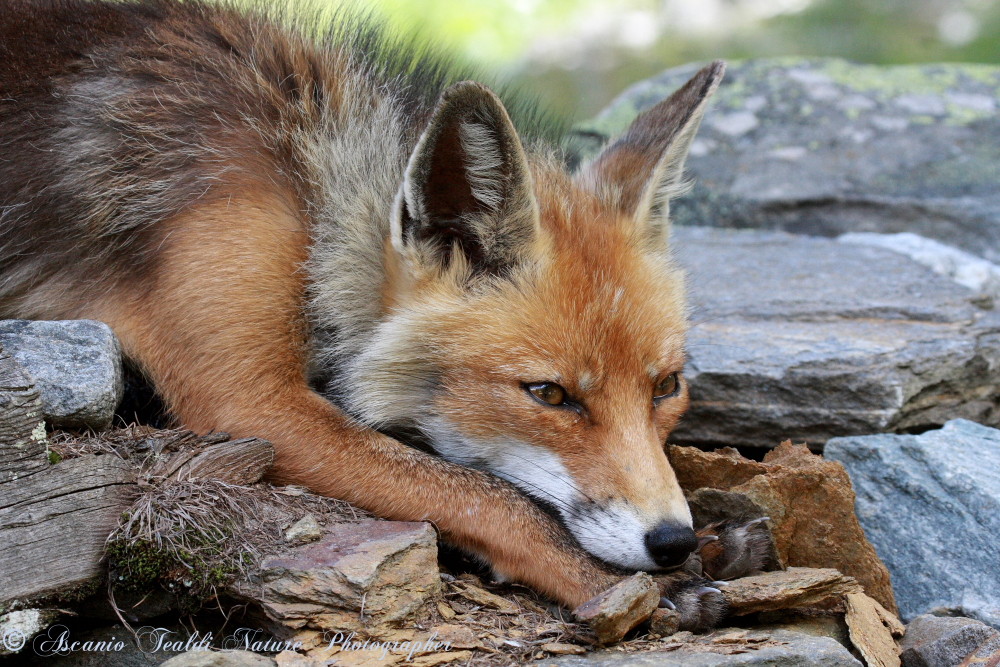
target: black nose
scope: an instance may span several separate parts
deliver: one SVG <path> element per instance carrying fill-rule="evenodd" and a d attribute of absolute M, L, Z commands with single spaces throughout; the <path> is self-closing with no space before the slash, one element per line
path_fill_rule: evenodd
<path fill-rule="evenodd" d="M 661 567 L 672 567 L 681 565 L 697 547 L 697 539 L 692 528 L 665 521 L 659 524 L 645 536 L 645 542 L 652 559 Z"/>

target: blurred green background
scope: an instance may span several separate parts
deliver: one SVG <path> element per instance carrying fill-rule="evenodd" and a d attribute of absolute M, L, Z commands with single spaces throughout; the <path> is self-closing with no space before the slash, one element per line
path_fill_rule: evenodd
<path fill-rule="evenodd" d="M 666 68 L 693 61 L 789 55 L 837 56 L 868 63 L 910 63 L 942 61 L 1000 62 L 1000 0 L 351 0 L 350 5 L 364 7 L 385 18 L 395 27 L 408 33 L 416 30 L 437 44 L 506 79 L 513 79 L 543 99 L 554 110 L 579 120 L 593 115 L 623 89 Z"/>

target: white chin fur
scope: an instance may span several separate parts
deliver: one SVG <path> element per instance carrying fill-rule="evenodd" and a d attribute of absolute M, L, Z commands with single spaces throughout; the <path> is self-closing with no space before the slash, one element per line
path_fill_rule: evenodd
<path fill-rule="evenodd" d="M 604 561 L 629 569 L 648 571 L 660 569 L 650 556 L 645 544 L 645 536 L 649 529 L 635 514 L 622 504 L 614 504 L 607 507 L 588 507 L 571 520 L 566 520 L 567 525 L 576 538 L 587 551 Z"/>
<path fill-rule="evenodd" d="M 482 440 L 463 436 L 447 421 L 438 416 L 422 420 L 420 427 L 430 438 L 437 452 L 448 461 L 489 472 L 510 482 L 527 494 L 554 507 L 559 513 L 565 525 L 587 551 L 606 562 L 630 569 L 647 570 L 659 569 L 645 547 L 645 534 L 651 528 L 623 502 L 602 507 L 590 502 L 581 492 L 558 455 L 546 449 L 513 439 L 501 438 Z"/>

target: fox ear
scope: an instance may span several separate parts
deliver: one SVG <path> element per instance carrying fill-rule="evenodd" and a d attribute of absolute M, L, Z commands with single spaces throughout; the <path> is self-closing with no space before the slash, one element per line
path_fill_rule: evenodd
<path fill-rule="evenodd" d="M 665 100 L 639 115 L 628 129 L 580 172 L 578 179 L 602 195 L 624 214 L 632 217 L 638 224 L 647 225 L 655 236 L 663 238 L 668 230 L 669 200 L 683 193 L 688 185 L 683 176 L 684 163 L 710 97 L 718 86 L 725 72 L 725 62 L 716 61 L 701 70 L 682 87 Z"/>
<path fill-rule="evenodd" d="M 503 104 L 493 92 L 476 82 L 462 82 L 449 87 L 443 94 L 408 163 L 403 184 L 397 197 L 393 219 L 393 242 L 399 251 L 415 250 L 419 259 L 435 261 L 444 267 L 454 260 L 453 253 L 460 252 L 473 273 L 501 274 L 518 263 L 536 237 L 538 230 L 538 213 L 530 182 L 530 174 L 523 148 Z"/>

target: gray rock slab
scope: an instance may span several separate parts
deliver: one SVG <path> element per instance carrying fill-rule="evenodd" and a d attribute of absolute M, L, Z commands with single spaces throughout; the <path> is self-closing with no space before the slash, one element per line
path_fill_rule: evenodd
<path fill-rule="evenodd" d="M 269 657 L 246 651 L 224 651 L 199 650 L 185 652 L 162 663 L 163 667 L 273 667 L 277 663 Z"/>
<path fill-rule="evenodd" d="M 912 232 L 951 244 L 995 262 L 1000 261 L 1000 120 L 1000 66 L 955 64 L 891 66 L 860 65 L 837 59 L 780 58 L 731 63 L 694 144 L 688 166 L 696 184 L 692 194 L 671 204 L 671 213 L 678 224 L 777 229 L 830 237 L 849 232 Z M 668 70 L 628 89 L 598 116 L 578 126 L 574 145 L 584 157 L 594 154 L 603 141 L 620 133 L 637 114 L 662 100 L 695 73 L 698 64 Z"/>
<path fill-rule="evenodd" d="M 702 635 L 680 647 L 668 650 L 626 654 L 612 650 L 595 652 L 580 656 L 569 656 L 543 662 L 564 667 L 614 667 L 625 666 L 652 667 L 713 667 L 721 665 L 758 665 L 772 667 L 861 667 L 862 663 L 855 659 L 848 650 L 834 639 L 785 630 L 762 631 L 758 630 L 737 630 L 729 628 Z M 712 641 L 734 633 L 748 641 L 741 643 L 725 640 L 719 644 Z M 663 639 L 666 649 L 677 635 Z M 730 652 L 736 646 L 747 651 L 742 653 Z"/>
<path fill-rule="evenodd" d="M 107 324 L 90 320 L 50 321 L 0 320 L 0 346 L 19 362 L 34 378 L 41 397 L 44 418 L 50 425 L 67 428 L 101 428 L 109 424 L 124 393 L 120 344 Z"/>
<path fill-rule="evenodd" d="M 908 625 L 900 646 L 903 667 L 935 667 L 957 665 L 975 652 L 977 658 L 982 658 L 978 663 L 987 663 L 985 659 L 995 653 L 1000 658 L 1000 631 L 973 619 L 961 617 L 942 617 L 930 615 L 922 615 L 917 617 Z"/>
<path fill-rule="evenodd" d="M 1000 266 L 940 242 L 907 232 L 896 234 L 883 234 L 868 232 L 853 232 L 838 237 L 838 242 L 882 247 L 907 256 L 937 273 L 947 277 L 977 293 L 979 301 L 986 307 L 995 307 L 1000 300 Z"/>
<path fill-rule="evenodd" d="M 828 239 L 757 230 L 727 230 L 691 227 L 674 229 L 673 244 L 678 260 L 688 273 L 692 317 L 686 373 L 693 403 L 673 436 L 675 442 L 706 445 L 725 444 L 771 447 L 788 438 L 819 448 L 829 437 L 935 427 L 957 416 L 991 424 L 1000 424 L 1000 314 L 976 306 L 976 293 L 900 254 L 880 248 L 845 244 Z"/>
<path fill-rule="evenodd" d="M 0 657 L 19 653 L 30 648 L 32 638 L 50 626 L 61 615 L 62 611 L 50 609 L 24 609 L 0 614 Z"/>
<path fill-rule="evenodd" d="M 934 610 L 963 614 L 1000 628 L 1000 551 L 997 547 L 997 537 L 1000 533 L 1000 431 L 965 420 L 953 420 L 940 429 L 917 435 L 876 435 L 828 440 L 824 455 L 845 465 L 855 490 L 857 514 L 867 536 L 890 571 L 896 598 L 903 620 Z"/>
<path fill-rule="evenodd" d="M 35 638 L 23 652 L 24 664 L 51 667 L 154 667 L 179 654 L 179 650 L 172 650 L 166 642 L 179 641 L 182 645 L 189 633 L 184 627 L 170 622 L 164 627 L 135 625 L 140 638 L 138 643 L 130 630 L 119 624 L 83 629 L 57 624 Z M 76 646 L 77 650 L 69 650 L 74 642 L 79 642 Z"/>

